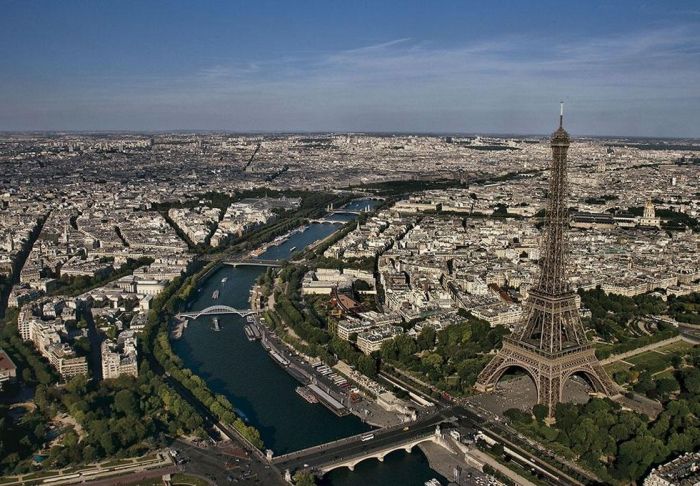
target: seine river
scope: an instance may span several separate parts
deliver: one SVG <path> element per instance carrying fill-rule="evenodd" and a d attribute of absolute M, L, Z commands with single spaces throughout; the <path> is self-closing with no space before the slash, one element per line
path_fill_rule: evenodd
<path fill-rule="evenodd" d="M 225 395 L 232 403 L 240 416 L 260 430 L 265 445 L 278 455 L 370 430 L 369 426 L 363 423 L 355 416 L 338 417 L 319 404 L 309 404 L 294 391 L 299 384 L 271 359 L 259 343 L 248 341 L 243 331 L 244 319 L 238 316 L 219 316 L 220 332 L 213 331 L 211 317 L 203 317 L 190 323 L 180 340 L 173 342 L 173 348 L 187 366 L 204 379 L 213 391 Z M 338 469 L 325 476 L 321 482 L 325 485 L 342 486 L 378 484 L 383 485 L 421 485 L 432 477 L 442 478 L 429 468 L 428 461 L 418 448 L 412 454 L 398 451 L 386 457 L 384 463 L 372 459 L 361 463 L 352 472 L 346 469 Z M 222 267 L 201 284 L 196 297 L 190 304 L 191 309 L 199 310 L 215 303 L 240 308 L 249 308 L 249 294 L 255 280 L 265 269 L 261 267 Z M 259 258 L 283 258 L 289 256 L 291 248 L 301 249 L 335 231 L 341 225 L 313 224 L 304 232 L 296 233 L 286 242 L 263 253 Z M 353 201 L 348 209 L 363 209 L 368 201 Z M 221 292 L 217 300 L 211 299 L 215 289 Z"/>

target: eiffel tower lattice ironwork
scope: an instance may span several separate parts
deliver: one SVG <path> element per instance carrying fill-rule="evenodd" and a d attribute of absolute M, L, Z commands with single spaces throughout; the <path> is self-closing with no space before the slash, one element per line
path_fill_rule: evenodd
<path fill-rule="evenodd" d="M 475 388 L 480 391 L 492 390 L 505 371 L 514 367 L 523 369 L 531 376 L 536 386 L 538 403 L 548 406 L 549 416 L 553 416 L 556 404 L 566 399 L 563 395 L 565 382 L 575 374 L 583 374 L 596 391 L 611 397 L 619 394 L 619 389 L 608 376 L 596 357 L 594 349 L 587 340 L 578 310 L 576 295 L 570 288 L 566 275 L 567 269 L 567 239 L 568 213 L 567 172 L 566 161 L 570 140 L 568 133 L 563 129 L 563 106 L 562 102 L 559 128 L 551 137 L 552 158 L 545 228 L 542 245 L 541 271 L 536 285 L 530 292 L 525 304 L 524 319 L 519 330 L 504 339 L 502 348 L 478 376 Z"/>

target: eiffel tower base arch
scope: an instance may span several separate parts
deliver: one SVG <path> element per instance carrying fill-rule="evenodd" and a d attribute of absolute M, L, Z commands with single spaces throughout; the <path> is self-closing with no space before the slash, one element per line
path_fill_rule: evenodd
<path fill-rule="evenodd" d="M 595 355 L 594 347 L 584 347 L 562 352 L 555 355 L 545 356 L 541 353 L 527 348 L 516 341 L 505 339 L 502 348 L 477 378 L 475 389 L 481 392 L 492 391 L 505 371 L 514 367 L 522 369 L 528 373 L 535 383 L 537 394 L 537 402 L 546 406 L 548 410 L 548 419 L 553 419 L 557 403 L 566 401 L 564 394 L 564 387 L 568 379 L 576 373 L 584 374 L 593 387 L 594 391 L 612 398 L 619 396 L 619 389 L 609 377 L 600 364 Z"/>

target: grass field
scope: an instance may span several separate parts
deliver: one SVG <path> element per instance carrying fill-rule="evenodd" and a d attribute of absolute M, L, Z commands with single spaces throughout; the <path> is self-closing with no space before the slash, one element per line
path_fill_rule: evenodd
<path fill-rule="evenodd" d="M 654 375 L 653 374 L 654 379 L 674 378 L 674 371 L 672 370 L 666 370 Z"/>
<path fill-rule="evenodd" d="M 203 479 L 195 476 L 182 473 L 177 473 L 172 476 L 172 484 L 177 486 L 178 485 L 204 486 L 208 486 L 209 483 Z"/>
<path fill-rule="evenodd" d="M 609 349 L 613 347 L 613 345 L 608 343 L 595 342 L 593 345 L 596 350 L 600 349 L 603 350 Z"/>
<path fill-rule="evenodd" d="M 621 371 L 625 371 L 631 368 L 632 365 L 622 361 L 616 361 L 605 366 L 604 368 L 609 375 L 613 375 L 615 373 Z"/>
<path fill-rule="evenodd" d="M 196 476 L 184 473 L 176 473 L 171 476 L 171 484 L 174 486 L 207 486 L 210 484 L 205 480 Z M 147 479 L 132 483 L 127 483 L 131 486 L 162 486 L 163 482 L 161 478 L 154 478 L 150 479 Z"/>
<path fill-rule="evenodd" d="M 655 373 L 663 370 L 670 366 L 671 364 L 672 353 L 668 354 L 661 354 L 655 351 L 648 351 L 626 359 L 627 362 L 634 364 L 637 370 L 642 371 L 647 370 L 651 373 Z"/>
<path fill-rule="evenodd" d="M 683 355 L 695 347 L 695 346 L 689 343 L 683 341 L 679 341 L 662 347 L 657 349 L 657 351 L 664 353 L 672 354 L 676 354 Z"/>

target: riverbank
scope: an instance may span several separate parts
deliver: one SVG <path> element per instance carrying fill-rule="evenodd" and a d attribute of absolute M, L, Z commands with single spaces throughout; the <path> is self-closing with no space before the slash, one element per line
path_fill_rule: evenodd
<path fill-rule="evenodd" d="M 339 387 L 335 387 L 324 377 L 317 374 L 315 370 L 302 355 L 291 348 L 260 322 L 257 318 L 252 325 L 257 327 L 262 336 L 261 343 L 274 362 L 302 385 L 307 387 L 310 392 L 327 408 L 339 417 L 349 414 L 350 410 L 347 404 L 348 398 Z"/>
<path fill-rule="evenodd" d="M 494 484 L 488 482 L 494 478 L 490 478 L 479 469 L 476 461 L 472 464 L 468 464 L 465 460 L 464 454 L 457 452 L 453 452 L 442 446 L 432 442 L 425 442 L 418 445 L 418 447 L 427 458 L 430 468 L 449 480 L 455 481 L 457 474 L 461 482 L 454 481 L 460 484 Z"/>
<path fill-rule="evenodd" d="M 303 386 L 313 385 L 309 389 L 320 402 L 339 417 L 351 413 L 370 426 L 380 428 L 396 425 L 404 423 L 399 415 L 385 410 L 372 398 L 366 397 L 354 402 L 350 398 L 350 386 L 344 389 L 338 386 L 327 376 L 320 374 L 318 369 L 311 365 L 312 360 L 297 351 L 256 320 L 256 324 L 263 337 L 261 343 L 273 361 Z M 346 379 L 352 383 L 346 375 L 338 374 Z"/>
<path fill-rule="evenodd" d="M 388 425 L 378 412 L 365 413 L 378 405 L 369 401 L 349 404 L 353 415 L 339 416 L 320 404 L 310 403 L 296 392 L 301 382 L 261 347 L 260 343 L 250 340 L 245 332 L 246 319 L 236 315 L 227 314 L 220 317 L 221 331 L 213 332 L 209 326 L 190 324 L 181 339 L 171 343 L 184 367 L 192 370 L 193 374 L 203 377 L 214 392 L 225 396 L 233 405 L 237 414 L 259 430 L 266 447 L 280 455 L 372 430 L 367 422 L 384 426 Z M 440 476 L 431 470 L 423 453 L 419 449 L 410 454 L 402 450 L 385 457 L 385 462 L 365 461 L 353 472 L 342 470 L 334 471 L 319 481 L 336 486 L 356 486 L 370 484 L 400 484 L 422 486 L 427 479 Z M 201 310 L 213 304 L 212 293 L 218 289 L 220 294 L 216 303 L 242 309 L 250 306 L 250 291 L 257 279 L 264 271 L 264 267 L 244 267 L 222 267 L 197 285 L 197 290 L 186 303 L 189 310 Z M 285 260 L 298 248 L 304 248 L 336 231 L 341 225 L 311 224 L 307 230 L 293 234 L 289 240 L 258 255 L 261 260 Z M 306 360 L 280 340 L 276 347 L 278 355 L 287 359 L 287 354 L 304 362 L 301 367 L 313 367 L 314 360 Z M 226 285 L 221 285 L 222 278 L 227 278 Z M 310 374 L 311 379 L 317 379 L 316 374 Z"/>
<path fill-rule="evenodd" d="M 250 341 L 245 332 L 246 318 L 233 314 L 220 315 L 220 332 L 215 332 L 205 323 L 192 321 L 180 339 L 172 342 L 173 348 L 183 362 L 182 367 L 191 369 L 194 374 L 205 377 L 207 383 L 214 393 L 224 395 L 232 404 L 237 415 L 260 431 L 265 447 L 273 450 L 277 454 L 282 454 L 339 438 L 364 432 L 369 429 L 353 416 L 338 417 L 320 404 L 310 404 L 296 393 L 299 381 L 283 370 L 262 347 L 259 342 Z M 238 308 L 248 308 L 249 290 L 265 268 L 244 266 L 234 267 L 224 266 L 207 280 L 202 282 L 188 303 L 192 311 L 201 310 L 215 303 Z M 218 301 L 211 300 L 212 292 L 217 289 L 221 290 Z M 222 278 L 227 278 L 226 285 L 221 284 Z M 305 426 L 299 427 L 300 421 Z"/>

